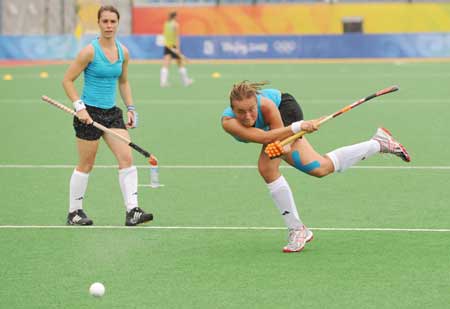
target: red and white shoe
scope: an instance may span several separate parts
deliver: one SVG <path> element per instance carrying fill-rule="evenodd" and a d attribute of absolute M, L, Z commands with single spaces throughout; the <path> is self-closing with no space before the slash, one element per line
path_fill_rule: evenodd
<path fill-rule="evenodd" d="M 304 248 L 306 243 L 312 241 L 314 236 L 313 235 L 313 234 L 309 229 L 304 226 L 303 226 L 299 229 L 289 229 L 288 240 L 288 244 L 283 248 L 283 252 L 288 253 L 301 252 Z"/>
<path fill-rule="evenodd" d="M 395 155 L 399 157 L 406 162 L 410 162 L 411 160 L 410 156 L 404 146 L 394 139 L 390 131 L 385 128 L 378 128 L 375 134 L 372 139 L 376 141 L 380 144 L 380 153 L 390 153 Z"/>
<path fill-rule="evenodd" d="M 306 227 L 307 232 L 306 241 L 306 243 L 308 243 L 312 241 L 314 237 L 313 232 L 307 228 Z"/>

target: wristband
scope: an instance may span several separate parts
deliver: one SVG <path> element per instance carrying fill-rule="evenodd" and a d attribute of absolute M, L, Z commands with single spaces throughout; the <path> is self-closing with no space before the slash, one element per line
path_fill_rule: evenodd
<path fill-rule="evenodd" d="M 129 111 L 133 111 L 133 113 L 136 109 L 134 105 L 127 105 L 127 110 Z"/>
<path fill-rule="evenodd" d="M 73 106 L 74 106 L 76 112 L 78 112 L 84 109 L 86 109 L 86 107 L 83 101 L 81 100 L 77 100 L 73 102 Z"/>
<path fill-rule="evenodd" d="M 303 122 L 303 120 L 295 122 L 294 121 L 291 125 L 291 129 L 294 134 L 299 132 L 303 129 L 301 129 L 301 125 Z"/>

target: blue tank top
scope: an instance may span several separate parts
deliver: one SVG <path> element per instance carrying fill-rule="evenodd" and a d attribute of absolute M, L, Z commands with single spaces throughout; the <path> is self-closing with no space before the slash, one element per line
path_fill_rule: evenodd
<path fill-rule="evenodd" d="M 118 52 L 118 59 L 115 63 L 111 63 L 106 57 L 100 46 L 97 38 L 91 42 L 94 48 L 94 58 L 84 70 L 84 81 L 83 92 L 81 98 L 85 103 L 87 105 L 104 109 L 108 109 L 114 107 L 116 103 L 117 82 L 122 73 L 122 65 L 124 60 L 123 51 L 121 45 L 117 40 L 115 41 Z"/>
<path fill-rule="evenodd" d="M 256 96 L 257 100 L 257 106 L 258 112 L 256 121 L 254 127 L 267 131 L 270 129 L 268 125 L 265 121 L 263 115 L 261 111 L 261 96 L 270 99 L 275 105 L 278 108 L 281 102 L 281 92 L 276 89 L 262 89 L 258 95 Z M 222 114 L 222 118 L 226 117 L 237 118 L 231 107 L 227 107 Z M 244 141 L 234 136 L 236 140 L 243 142 Z"/>

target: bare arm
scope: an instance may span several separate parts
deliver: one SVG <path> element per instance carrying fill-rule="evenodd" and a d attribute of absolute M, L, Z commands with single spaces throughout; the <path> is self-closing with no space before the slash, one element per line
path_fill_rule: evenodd
<path fill-rule="evenodd" d="M 80 99 L 80 97 L 75 87 L 74 82 L 89 64 L 92 60 L 94 55 L 94 51 L 93 46 L 89 45 L 82 50 L 81 50 L 74 61 L 69 67 L 66 72 L 63 78 L 62 85 L 68 98 L 73 102 L 74 102 Z M 88 123 L 92 122 L 91 118 L 85 108 L 77 112 L 77 116 L 81 122 Z"/>
<path fill-rule="evenodd" d="M 72 102 L 80 99 L 80 98 L 74 84 L 75 81 L 88 65 L 92 60 L 94 55 L 94 51 L 91 45 L 89 45 L 82 50 L 81 50 L 74 61 L 69 67 L 66 72 L 63 78 L 62 84 L 67 96 Z"/>
<path fill-rule="evenodd" d="M 180 41 L 179 30 L 179 26 L 178 22 L 176 23 L 175 24 L 175 29 L 174 29 L 176 40 L 176 47 L 177 51 L 181 51 Z"/>
<path fill-rule="evenodd" d="M 122 45 L 122 48 L 124 52 L 124 59 L 122 67 L 122 73 L 120 77 L 119 78 L 119 88 L 120 94 L 126 106 L 133 105 L 131 90 L 131 88 L 128 79 L 128 71 L 129 53 L 127 49 Z"/>
<path fill-rule="evenodd" d="M 126 124 L 127 128 L 131 128 L 135 127 L 136 123 L 136 115 L 134 110 L 129 110 L 129 106 L 133 106 L 133 102 L 131 88 L 128 79 L 128 73 L 129 53 L 128 49 L 122 45 L 122 48 L 124 52 L 124 59 L 122 67 L 122 73 L 119 79 L 119 89 L 121 97 L 123 101 L 127 108 L 127 115 L 128 119 Z"/>
<path fill-rule="evenodd" d="M 234 136 L 246 141 L 262 144 L 267 144 L 280 139 L 290 136 L 292 132 L 289 127 L 284 127 L 277 107 L 269 99 L 261 98 L 261 108 L 265 121 L 269 126 L 271 130 L 267 131 L 257 128 L 244 126 L 236 119 L 229 117 L 224 117 L 222 120 L 222 125 L 225 131 Z"/>
<path fill-rule="evenodd" d="M 270 127 L 270 131 L 265 131 L 261 129 L 252 127 L 245 127 L 236 119 L 229 117 L 223 117 L 222 121 L 222 125 L 225 131 L 230 134 L 237 137 L 242 140 L 262 144 L 267 144 L 284 139 L 294 134 L 292 130 L 291 125 L 284 127 L 278 108 L 268 99 L 262 98 L 261 107 L 265 121 Z M 301 122 L 301 128 L 308 132 L 312 132 L 318 129 L 317 120 L 312 120 L 308 121 Z"/>
<path fill-rule="evenodd" d="M 285 127 L 267 131 L 261 129 L 250 127 L 251 128 L 245 127 L 241 124 L 235 119 L 230 117 L 224 117 L 222 120 L 222 125 L 225 131 L 230 134 L 242 140 L 262 144 L 267 144 L 284 138 L 290 136 L 292 132 L 289 127 Z"/>

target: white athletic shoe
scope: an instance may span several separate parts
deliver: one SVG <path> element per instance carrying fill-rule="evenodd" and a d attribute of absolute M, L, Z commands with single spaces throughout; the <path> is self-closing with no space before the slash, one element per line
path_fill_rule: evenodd
<path fill-rule="evenodd" d="M 170 86 L 168 82 L 163 82 L 159 84 L 161 85 L 160 86 L 161 88 L 165 88 Z"/>
<path fill-rule="evenodd" d="M 186 81 L 185 79 L 184 86 L 187 87 L 193 84 L 194 80 L 190 79 L 187 79 Z"/>
<path fill-rule="evenodd" d="M 307 230 L 306 243 L 308 243 L 312 241 L 314 237 L 313 232 L 307 228 L 306 228 Z"/>
<path fill-rule="evenodd" d="M 410 162 L 411 160 L 410 156 L 404 146 L 394 139 L 390 131 L 385 128 L 378 128 L 375 134 L 372 139 L 376 141 L 380 144 L 380 153 L 390 153 L 395 155 L 399 157 L 406 162 Z"/>
<path fill-rule="evenodd" d="M 304 226 L 303 226 L 299 229 L 289 229 L 288 240 L 288 244 L 283 248 L 283 252 L 288 253 L 298 252 L 302 251 L 306 243 L 312 241 L 313 237 L 313 233 L 309 229 Z"/>

